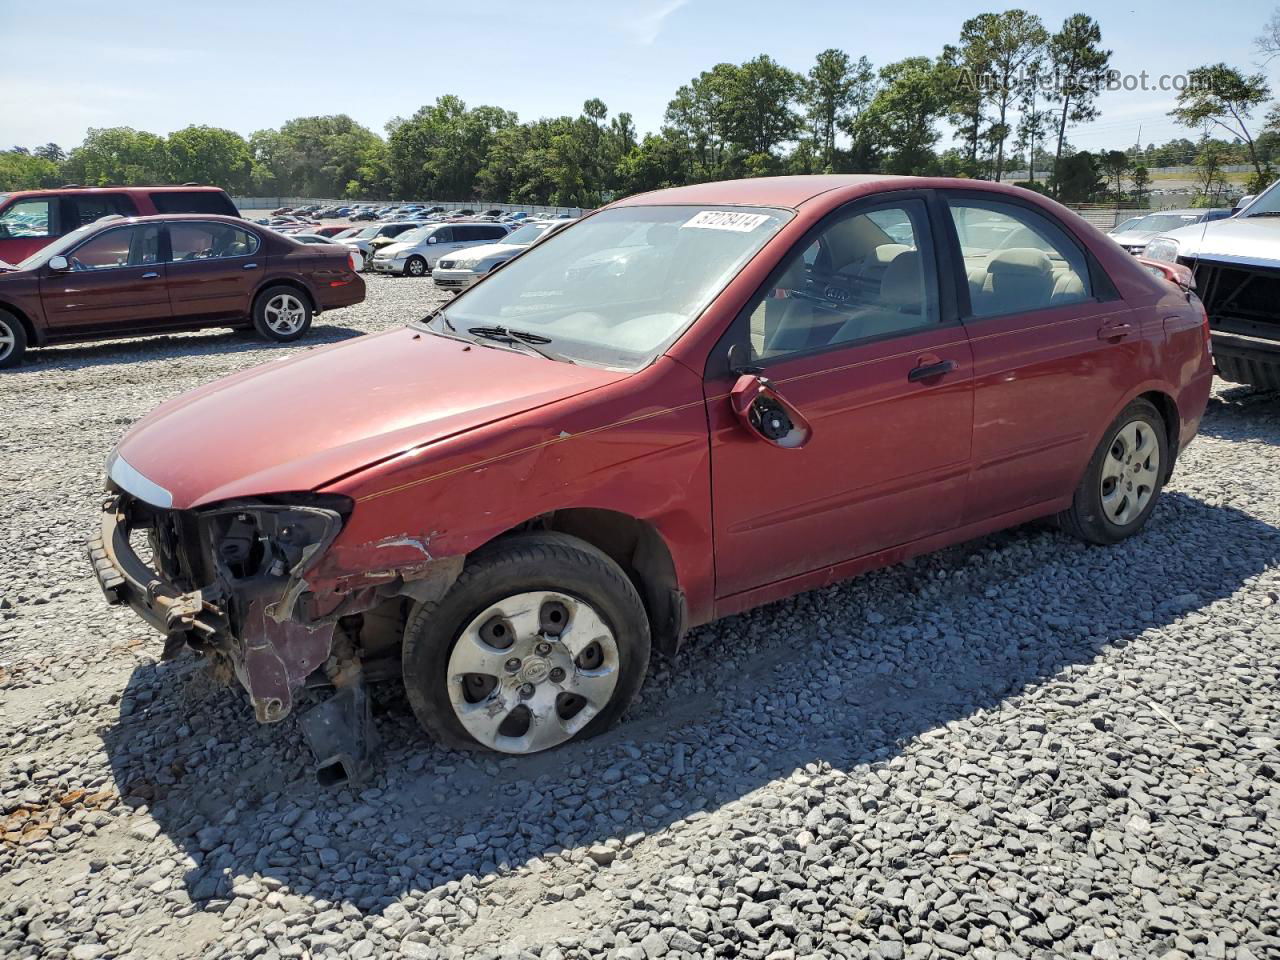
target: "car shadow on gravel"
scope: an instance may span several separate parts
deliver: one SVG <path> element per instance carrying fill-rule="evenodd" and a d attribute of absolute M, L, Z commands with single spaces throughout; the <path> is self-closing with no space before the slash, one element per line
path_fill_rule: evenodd
<path fill-rule="evenodd" d="M 213 684 L 194 657 L 137 667 L 121 697 L 119 718 L 102 735 L 116 785 L 139 823 L 150 817 L 187 857 L 186 892 L 202 909 L 222 909 L 232 896 L 280 894 L 285 911 L 300 907 L 290 896 L 377 914 L 403 894 L 529 864 L 537 871 L 551 854 L 653 833 L 699 811 L 712 812 L 802 768 L 862 773 L 896 756 L 914 737 L 1012 702 L 1034 715 L 1036 688 L 1072 684 L 1102 652 L 1153 628 L 1211 617 L 1208 608 L 1280 558 L 1280 530 L 1232 508 L 1216 507 L 1177 492 L 1166 494 L 1143 535 L 1111 549 L 1087 547 L 1039 524 L 1021 527 L 710 625 L 693 633 L 675 662 L 654 662 L 641 698 L 622 725 L 594 740 L 523 759 L 445 750 L 424 740 L 397 689 L 378 690 L 378 722 L 385 747 L 373 780 L 360 791 L 316 786 L 295 721 L 259 728 L 241 696 Z M 1077 683 L 1080 719 L 1090 718 L 1093 679 Z M 891 768 L 879 771 L 885 789 L 894 789 Z"/>
<path fill-rule="evenodd" d="M 220 330 L 170 334 L 139 338 L 52 346 L 32 349 L 15 372 L 46 370 L 77 370 L 115 364 L 132 364 L 136 362 L 261 352 L 264 361 L 281 351 L 291 351 L 303 347 L 334 343 L 363 335 L 365 331 L 341 325 L 317 322 L 302 340 L 291 343 L 278 343 L 265 340 L 251 330 Z"/>
<path fill-rule="evenodd" d="M 1274 445 L 1280 441 L 1280 391 L 1266 390 L 1250 386 L 1232 386 L 1219 390 L 1209 398 L 1207 411 L 1199 431 L 1203 435 L 1230 441 L 1259 441 Z"/>

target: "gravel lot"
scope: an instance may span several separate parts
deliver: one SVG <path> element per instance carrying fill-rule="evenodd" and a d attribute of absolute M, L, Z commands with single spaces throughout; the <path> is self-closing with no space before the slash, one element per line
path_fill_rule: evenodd
<path fill-rule="evenodd" d="M 420 736 L 401 694 L 378 690 L 385 754 L 374 784 L 356 794 L 315 787 L 296 723 L 260 728 L 236 691 L 216 687 L 194 657 L 158 665 L 159 641 L 130 611 L 106 607 L 83 559 L 108 449 L 131 421 L 184 389 L 267 359 L 411 320 L 436 298 L 430 282 L 371 277 L 365 304 L 324 316 L 304 345 L 277 347 L 222 332 L 34 351 L 23 368 L 0 376 L 0 478 L 9 492 L 0 539 L 0 957 L 25 958 L 570 957 L 881 957 L 1280 958 L 1280 397 L 1222 388 L 1145 534 L 1115 549 L 1086 548 L 1043 526 L 1025 527 L 697 630 L 676 663 L 655 662 L 641 699 L 623 725 L 600 739 L 521 761 L 443 751 Z"/>

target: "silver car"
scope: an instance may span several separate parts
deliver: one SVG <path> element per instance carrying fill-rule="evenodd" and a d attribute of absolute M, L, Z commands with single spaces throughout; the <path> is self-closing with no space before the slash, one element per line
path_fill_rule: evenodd
<path fill-rule="evenodd" d="M 431 273 L 435 285 L 456 293 L 466 289 L 493 270 L 522 253 L 531 246 L 575 221 L 566 220 L 528 220 L 500 242 L 471 248 L 462 253 L 440 258 Z"/>
<path fill-rule="evenodd" d="M 1152 238 L 1182 227 L 1229 217 L 1232 211 L 1228 208 L 1190 209 L 1166 210 L 1128 220 L 1107 233 L 1131 254 L 1139 255 Z"/>
<path fill-rule="evenodd" d="M 431 223 L 420 225 L 398 237 L 395 242 L 377 249 L 368 263 L 372 271 L 416 277 L 426 276 L 439 261 L 469 248 L 492 243 L 508 236 L 509 228 L 504 224 L 455 222 L 451 223 Z"/>

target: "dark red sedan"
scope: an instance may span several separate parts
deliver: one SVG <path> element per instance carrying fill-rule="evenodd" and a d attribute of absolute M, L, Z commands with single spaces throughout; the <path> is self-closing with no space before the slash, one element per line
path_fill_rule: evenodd
<path fill-rule="evenodd" d="M 1043 197 L 1008 186 L 946 179 L 831 176 L 743 180 L 659 191 L 615 203 L 533 247 L 424 320 L 210 384 L 158 409 L 126 434 L 109 461 L 110 497 L 90 555 L 109 600 L 129 603 L 170 638 L 231 665 L 263 722 L 282 719 L 304 680 L 330 680 L 339 694 L 302 718 L 328 780 L 362 771 L 372 742 L 362 677 L 400 675 L 423 728 L 444 743 L 527 754 L 600 731 L 621 715 L 642 681 L 652 646 L 670 655 L 694 625 L 1012 525 L 1049 516 L 1089 543 L 1113 544 L 1140 531 L 1206 407 L 1212 373 L 1204 309 L 1191 291 L 1153 273 L 1073 213 Z M 149 529 L 154 551 L 145 561 L 129 548 L 128 532 Z"/>
<path fill-rule="evenodd" d="M 212 327 L 253 327 L 265 338 L 286 343 L 304 336 L 317 313 L 363 301 L 366 289 L 346 249 L 306 245 L 233 217 L 192 214 L 137 217 L 106 217 L 64 235 L 16 265 L 0 263 L 0 368 L 17 365 L 28 347 L 54 343 L 155 334 Z"/>

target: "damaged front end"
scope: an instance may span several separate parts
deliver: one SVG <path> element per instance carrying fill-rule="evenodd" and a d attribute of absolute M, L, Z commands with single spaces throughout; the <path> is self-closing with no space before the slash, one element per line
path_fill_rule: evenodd
<path fill-rule="evenodd" d="M 424 563 L 411 587 L 395 568 L 362 577 L 319 580 L 314 575 L 319 562 L 342 529 L 353 505 L 347 497 L 306 493 L 240 500 L 192 510 L 156 506 L 112 482 L 103 505 L 100 535 L 89 544 L 89 557 L 108 602 L 128 605 L 166 637 L 164 657 L 171 657 L 186 645 L 228 667 L 247 692 L 259 723 L 277 723 L 292 712 L 295 694 L 307 681 L 332 684 L 336 695 L 301 717 L 303 729 L 317 756 L 317 775 L 327 783 L 364 778 L 377 745 L 365 688 L 359 632 L 363 614 L 389 599 L 423 592 L 423 579 L 450 583 L 460 563 Z"/>

